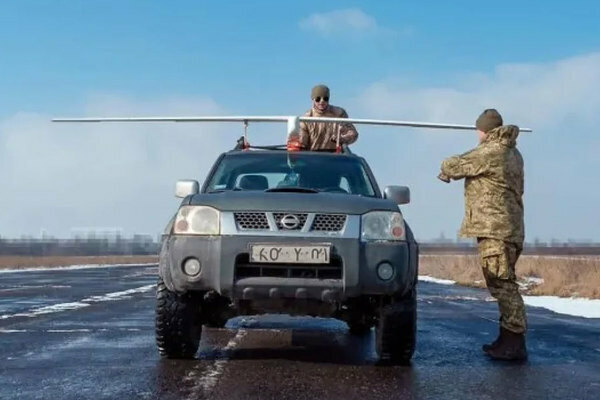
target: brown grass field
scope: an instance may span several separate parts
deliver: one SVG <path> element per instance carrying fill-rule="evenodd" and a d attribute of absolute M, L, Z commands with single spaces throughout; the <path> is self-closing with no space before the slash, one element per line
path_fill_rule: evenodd
<path fill-rule="evenodd" d="M 564 297 L 582 297 L 600 299 L 600 257 L 538 256 L 531 256 L 526 255 L 520 257 L 516 268 L 519 282 L 526 284 L 522 289 L 524 293 L 535 295 L 554 295 Z M 420 274 L 437 278 L 453 280 L 462 285 L 478 287 L 485 287 L 484 281 L 477 255 L 425 254 L 420 257 Z M 13 268 L 48 267 L 95 264 L 141 264 L 158 262 L 158 256 L 53 256 L 39 257 L 17 256 L 0 256 L 0 269 Z M 536 278 L 543 279 L 542 283 L 536 284 L 526 278 Z"/>
<path fill-rule="evenodd" d="M 158 263 L 158 256 L 48 256 L 40 257 L 18 256 L 0 256 L 0 269 L 13 268 L 48 267 L 60 267 L 76 265 L 101 264 L 135 264 Z"/>
<path fill-rule="evenodd" d="M 516 270 L 519 282 L 526 284 L 529 278 L 539 278 L 544 280 L 539 284 L 534 284 L 530 281 L 523 289 L 523 293 L 534 295 L 552 295 L 566 297 L 571 296 L 600 299 L 600 257 L 527 256 L 522 256 L 517 263 Z M 419 275 L 427 275 L 437 278 L 453 280 L 462 285 L 481 287 L 485 287 L 485 284 L 478 257 L 474 255 L 421 255 Z"/>

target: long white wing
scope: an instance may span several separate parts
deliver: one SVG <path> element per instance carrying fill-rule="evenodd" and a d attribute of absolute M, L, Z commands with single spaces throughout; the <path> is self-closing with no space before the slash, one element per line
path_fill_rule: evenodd
<path fill-rule="evenodd" d="M 477 128 L 473 125 L 467 125 L 412 121 L 367 119 L 345 118 L 315 117 L 293 116 L 194 116 L 164 117 L 160 116 L 154 117 L 149 116 L 147 117 L 99 117 L 77 118 L 55 118 L 51 120 L 54 122 L 241 122 L 245 124 L 252 122 L 286 122 L 288 126 L 288 134 L 297 130 L 300 121 L 309 122 L 336 123 L 348 123 L 369 125 L 394 126 L 440 129 L 467 130 L 474 130 Z M 520 128 L 520 132 L 531 132 L 531 128 Z"/>
<path fill-rule="evenodd" d="M 145 117 L 97 117 L 75 118 L 53 118 L 52 122 L 287 122 L 290 117 L 284 116 L 182 116 L 178 117 L 149 116 Z"/>

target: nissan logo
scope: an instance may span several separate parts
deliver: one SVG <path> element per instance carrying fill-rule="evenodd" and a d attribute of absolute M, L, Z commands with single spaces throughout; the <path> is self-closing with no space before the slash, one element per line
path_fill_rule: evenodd
<path fill-rule="evenodd" d="M 285 229 L 291 230 L 296 229 L 298 228 L 300 224 L 300 220 L 299 219 L 296 215 L 289 214 L 283 216 L 280 221 L 281 226 Z"/>

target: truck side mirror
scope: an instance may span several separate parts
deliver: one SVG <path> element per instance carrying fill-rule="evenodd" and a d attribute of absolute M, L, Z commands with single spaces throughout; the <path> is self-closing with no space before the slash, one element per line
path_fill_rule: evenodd
<path fill-rule="evenodd" d="M 189 195 L 199 194 L 199 183 L 195 180 L 181 180 L 176 182 L 175 196 L 179 198 L 184 198 Z"/>
<path fill-rule="evenodd" d="M 387 186 L 384 191 L 384 198 L 389 199 L 395 202 L 400 205 L 402 204 L 406 204 L 410 203 L 410 189 L 405 186 Z"/>

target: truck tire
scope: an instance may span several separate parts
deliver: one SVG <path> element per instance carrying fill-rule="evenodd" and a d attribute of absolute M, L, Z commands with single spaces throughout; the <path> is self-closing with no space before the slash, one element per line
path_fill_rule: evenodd
<path fill-rule="evenodd" d="M 192 291 L 184 294 L 178 294 L 169 290 L 165 285 L 162 279 L 159 277 L 157 287 L 156 320 L 155 331 L 157 347 L 161 356 L 168 358 L 174 358 L 189 359 L 194 357 L 198 349 L 201 336 L 202 325 L 199 299 Z"/>
<path fill-rule="evenodd" d="M 414 353 L 416 344 L 416 327 L 417 319 L 416 296 L 416 289 L 411 294 L 404 299 L 396 301 L 382 308 L 376 330 L 376 349 L 381 364 L 404 365 L 409 363 Z"/>

